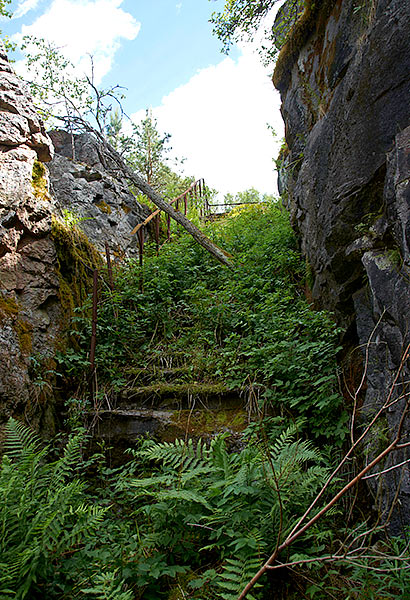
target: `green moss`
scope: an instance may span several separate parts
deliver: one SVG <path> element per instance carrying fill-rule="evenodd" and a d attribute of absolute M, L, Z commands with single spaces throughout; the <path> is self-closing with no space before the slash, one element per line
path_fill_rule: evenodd
<path fill-rule="evenodd" d="M 0 325 L 6 320 L 10 318 L 16 318 L 19 311 L 19 307 L 16 301 L 12 298 L 5 298 L 2 296 L 0 296 Z"/>
<path fill-rule="evenodd" d="M 11 320 L 13 329 L 16 333 L 19 341 L 19 347 L 22 354 L 26 355 L 30 354 L 32 347 L 33 328 L 29 322 L 19 317 L 20 307 L 14 298 L 6 298 L 0 295 L 0 324 L 3 324 L 7 320 Z"/>
<path fill-rule="evenodd" d="M 17 334 L 19 341 L 19 346 L 22 353 L 27 356 L 31 353 L 32 347 L 33 329 L 32 325 L 28 322 L 19 318 L 15 323 L 14 328 Z"/>
<path fill-rule="evenodd" d="M 167 394 L 172 395 L 183 395 L 187 394 L 198 395 L 216 395 L 226 393 L 229 391 L 227 387 L 220 383 L 177 383 L 159 382 L 150 385 L 131 389 L 130 391 L 135 394 L 151 395 L 149 394 L 163 395 Z"/>
<path fill-rule="evenodd" d="M 277 168 L 279 168 L 283 165 L 285 160 L 289 154 L 290 152 L 289 147 L 285 139 L 281 146 L 278 156 L 276 160 L 276 164 Z"/>
<path fill-rule="evenodd" d="M 306 43 L 310 35 L 316 31 L 317 36 L 322 39 L 324 34 L 326 21 L 331 12 L 340 0 L 324 0 L 320 2 L 313 0 L 307 0 L 304 12 L 289 33 L 287 41 L 283 47 L 278 57 L 273 77 L 273 83 L 277 89 L 281 89 L 287 86 L 291 70 L 295 62 L 300 51 Z"/>
<path fill-rule="evenodd" d="M 403 259 L 400 252 L 399 248 L 395 248 L 388 251 L 388 256 L 392 264 L 396 269 L 400 270 L 403 264 Z"/>
<path fill-rule="evenodd" d="M 104 201 L 99 201 L 101 202 L 96 203 L 96 205 L 101 211 L 102 212 L 106 214 L 111 214 L 112 210 L 110 206 Z"/>
<path fill-rule="evenodd" d="M 175 411 L 172 416 L 171 426 L 161 437 L 166 441 L 168 434 L 170 440 L 175 438 L 175 434 L 180 435 L 188 434 L 191 437 L 201 437 L 214 435 L 223 432 L 229 432 L 233 434 L 237 434 L 243 432 L 246 428 L 248 424 L 248 416 L 245 410 L 236 408 L 234 409 L 204 410 L 193 410 L 187 409 Z"/>
<path fill-rule="evenodd" d="M 96 249 L 89 241 L 86 235 L 76 227 L 70 227 L 54 218 L 52 222 L 52 236 L 57 254 L 59 285 L 59 296 L 65 317 L 65 327 L 69 324 L 75 308 L 83 304 L 92 287 L 92 275 L 94 269 L 102 266 L 102 258 Z"/>
<path fill-rule="evenodd" d="M 43 163 L 39 161 L 35 161 L 33 165 L 32 174 L 32 186 L 35 197 L 41 200 L 49 200 L 50 198 L 48 190 L 48 184 L 46 174 L 46 169 Z"/>

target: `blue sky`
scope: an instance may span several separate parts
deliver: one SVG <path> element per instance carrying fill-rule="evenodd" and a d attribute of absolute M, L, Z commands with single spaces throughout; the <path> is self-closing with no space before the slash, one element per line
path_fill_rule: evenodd
<path fill-rule="evenodd" d="M 87 52 L 93 55 L 99 84 L 103 87 L 118 84 L 127 87 L 124 110 L 136 120 L 140 119 L 147 107 L 151 107 L 161 130 L 171 133 L 173 149 L 178 157 L 186 157 L 184 168 L 186 174 L 207 179 L 208 184 L 223 193 L 240 191 L 252 187 L 267 193 L 276 193 L 276 180 L 272 159 L 278 152 L 279 138 L 283 136 L 281 120 L 278 110 L 279 100 L 267 72 L 261 65 L 252 45 L 235 46 L 228 58 L 220 52 L 220 42 L 213 34 L 209 19 L 212 12 L 223 9 L 224 0 L 13 0 L 11 7 L 16 17 L 2 23 L 3 31 L 16 39 L 26 33 L 53 40 L 82 71 L 88 68 Z M 271 123 L 278 133 L 276 142 L 266 126 Z M 17 61 L 16 70 L 22 67 Z"/>

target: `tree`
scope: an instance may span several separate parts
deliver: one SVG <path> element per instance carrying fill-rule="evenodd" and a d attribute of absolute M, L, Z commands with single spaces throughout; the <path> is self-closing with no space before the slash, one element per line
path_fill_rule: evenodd
<path fill-rule="evenodd" d="M 0 0 L 0 17 L 7 18 L 12 18 L 12 12 L 8 10 L 7 6 L 11 4 L 11 0 Z M 11 51 L 15 49 L 15 44 L 11 43 L 8 36 L 5 36 L 0 28 L 0 47 L 2 42 L 3 42 L 6 51 Z"/>
<path fill-rule="evenodd" d="M 6 9 L 7 5 L 11 4 L 11 0 L 0 0 L 0 16 L 3 16 L 9 18 L 12 16 L 12 13 Z"/>
<path fill-rule="evenodd" d="M 304 4 L 303 0 L 289 0 L 279 12 L 274 25 L 264 25 L 264 20 L 271 12 L 279 0 L 255 0 L 251 2 L 247 0 L 226 0 L 224 10 L 218 13 L 214 12 L 211 17 L 210 21 L 213 25 L 213 32 L 222 43 L 222 51 L 228 55 L 232 44 L 243 40 L 252 41 L 256 32 L 263 26 L 265 27 L 263 34 L 263 40 L 260 45 L 259 53 L 264 63 L 269 64 L 275 59 L 278 50 L 286 41 L 287 33 L 302 13 Z"/>
<path fill-rule="evenodd" d="M 28 53 L 28 65 L 35 76 L 28 83 L 34 96 L 39 102 L 46 117 L 62 124 L 71 132 L 87 132 L 95 138 L 108 172 L 115 176 L 121 175 L 153 202 L 159 208 L 180 224 L 201 245 L 220 262 L 227 266 L 231 264 L 226 254 L 210 240 L 184 215 L 174 209 L 151 185 L 135 172 L 135 165 L 132 159 L 127 163 L 122 155 L 107 140 L 107 122 L 113 110 L 113 102 L 121 109 L 121 86 L 116 86 L 101 90 L 95 85 L 93 60 L 91 56 L 91 74 L 78 78 L 73 73 L 74 65 L 62 55 L 58 48 L 48 42 L 34 38 L 26 38 L 26 44 L 34 46 L 35 52 Z M 136 126 L 137 133 L 140 137 L 135 142 L 136 152 L 142 152 L 134 156 L 134 160 L 141 158 L 140 166 L 145 176 L 149 176 L 150 181 L 154 182 L 155 167 L 160 168 L 165 143 L 169 136 L 160 137 L 156 130 L 156 122 L 153 127 L 152 116 L 149 113 L 141 130 Z M 118 117 L 114 117 L 111 129 L 111 135 L 118 134 Z M 132 155 L 132 148 L 128 153 Z"/>
<path fill-rule="evenodd" d="M 62 126 L 72 131 L 86 131 L 90 126 L 101 133 L 105 131 L 108 119 L 113 110 L 113 105 L 121 109 L 121 102 L 124 97 L 121 86 L 117 85 L 103 89 L 98 88 L 95 82 L 93 58 L 90 54 L 90 74 L 79 75 L 73 63 L 67 59 L 56 45 L 42 38 L 37 38 L 33 36 L 24 36 L 21 50 L 26 54 L 26 64 L 29 76 L 26 81 L 38 110 L 49 126 Z"/>
<path fill-rule="evenodd" d="M 254 188 L 249 188 L 249 189 L 239 192 L 235 195 L 229 193 L 224 196 L 224 204 L 229 207 L 239 204 L 255 204 L 267 202 L 271 202 L 275 199 L 273 195 L 266 194 L 262 194 Z"/>
<path fill-rule="evenodd" d="M 125 142 L 128 138 L 122 134 L 122 116 L 117 108 L 110 112 L 109 123 L 107 124 L 106 129 L 107 138 L 109 142 L 116 151 L 121 152 L 125 152 Z"/>
<path fill-rule="evenodd" d="M 175 166 L 182 163 L 183 159 L 171 159 L 167 156 L 171 148 L 169 144 L 171 137 L 170 133 L 159 133 L 157 121 L 153 116 L 151 109 L 146 109 L 146 117 L 138 124 L 131 123 L 131 130 L 130 134 L 125 133 L 123 125 L 123 114 L 117 109 L 110 113 L 110 121 L 106 128 L 107 138 L 112 147 L 125 159 L 128 165 L 142 176 L 152 188 L 168 198 L 174 198 L 187 189 L 192 182 L 192 177 L 184 177 L 176 172 Z"/>
<path fill-rule="evenodd" d="M 151 109 L 146 109 L 146 118 L 137 125 L 133 124 L 133 130 L 134 148 L 129 157 L 129 161 L 134 165 L 137 171 L 143 175 L 149 185 L 157 190 L 161 189 L 164 177 L 164 164 L 166 160 L 166 154 L 171 149 L 167 146 L 171 136 L 167 133 L 162 135 L 158 132 L 157 125 L 157 120 L 153 118 Z"/>

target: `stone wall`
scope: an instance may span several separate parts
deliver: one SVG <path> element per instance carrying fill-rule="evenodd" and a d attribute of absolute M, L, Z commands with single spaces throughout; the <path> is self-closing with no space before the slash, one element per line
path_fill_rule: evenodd
<path fill-rule="evenodd" d="M 0 422 L 12 414 L 24 414 L 27 419 L 37 425 L 40 419 L 50 419 L 50 412 L 42 406 L 44 399 L 45 371 L 54 369 L 53 359 L 60 318 L 59 286 L 54 245 L 50 237 L 52 214 L 55 210 L 54 202 L 48 192 L 47 173 L 43 163 L 52 159 L 53 147 L 35 110 L 30 97 L 10 67 L 3 46 L 0 50 L 0 366 Z"/>
<path fill-rule="evenodd" d="M 289 43 L 282 50 L 275 70 L 274 81 L 282 96 L 282 112 L 286 129 L 286 146 L 281 154 L 280 184 L 295 228 L 299 234 L 311 284 L 311 294 L 316 307 L 330 310 L 345 329 L 344 345 L 352 351 L 345 363 L 345 368 L 357 361 L 358 352 L 362 354 L 362 365 L 367 367 L 366 391 L 363 397 L 362 418 L 370 418 L 385 399 L 400 365 L 404 350 L 410 341 L 410 100 L 410 4 L 401 0 L 370 0 L 358 3 L 353 0 L 325 0 L 321 3 L 309 3 L 304 15 L 291 34 Z M 400 485 L 401 493 L 392 522 L 392 529 L 397 530 L 410 518 L 410 478 L 407 464 L 403 469 L 392 470 L 383 478 L 380 508 L 385 512 Z M 397 402 L 387 413 L 367 446 L 368 457 L 373 455 L 381 440 L 393 435 L 403 408 L 403 402 Z M 400 375 L 397 391 L 406 394 L 410 372 L 408 360 Z M 382 468 L 404 460 L 407 456 L 404 451 L 389 458 Z M 370 479 L 375 490 L 381 478 Z M 351 389 L 358 382 L 350 381 Z"/>

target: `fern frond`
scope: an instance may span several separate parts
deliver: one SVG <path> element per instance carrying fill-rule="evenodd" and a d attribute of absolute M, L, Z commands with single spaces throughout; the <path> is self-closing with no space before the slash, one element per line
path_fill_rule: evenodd
<path fill-rule="evenodd" d="M 70 475 L 73 471 L 77 471 L 83 461 L 82 453 L 85 435 L 82 431 L 74 435 L 70 436 L 64 449 L 63 456 L 58 460 L 54 474 L 57 478 L 61 475 Z"/>
<path fill-rule="evenodd" d="M 40 447 L 40 442 L 38 436 L 29 428 L 13 418 L 10 418 L 5 427 L 6 438 L 4 444 L 4 452 L 10 457 L 14 459 L 20 459 L 27 455 L 36 453 Z"/>
<path fill-rule="evenodd" d="M 258 554 L 255 553 L 248 556 L 240 557 L 236 559 L 227 559 L 224 564 L 222 572 L 216 581 L 219 591 L 219 596 L 225 600 L 236 600 L 239 594 L 248 582 L 258 570 L 261 564 L 261 560 Z M 255 597 L 249 592 L 247 598 L 255 600 Z M 255 590 L 262 585 L 259 581 L 254 587 Z"/>
<path fill-rule="evenodd" d="M 214 467 L 223 471 L 225 479 L 227 479 L 231 476 L 232 472 L 231 464 L 229 455 L 226 446 L 226 435 L 222 434 L 212 441 L 210 450 L 212 463 Z"/>
<path fill-rule="evenodd" d="M 173 500 L 193 502 L 200 504 L 207 508 L 207 509 L 212 510 L 212 508 L 204 496 L 203 497 L 200 493 L 189 490 L 182 489 L 178 490 L 174 489 L 172 490 L 164 490 L 159 492 L 156 496 L 159 501 Z"/>
<path fill-rule="evenodd" d="M 296 427 L 292 424 L 283 431 L 275 441 L 274 445 L 270 449 L 271 460 L 275 461 L 282 455 L 284 451 L 294 440 L 297 431 Z"/>
<path fill-rule="evenodd" d="M 132 600 L 134 596 L 132 592 L 123 590 L 124 582 L 118 579 L 118 570 L 117 570 L 106 573 L 100 573 L 95 575 L 93 583 L 93 587 L 85 588 L 84 586 L 81 590 L 81 593 L 93 597 L 97 600 Z"/>
<path fill-rule="evenodd" d="M 205 467 L 208 459 L 208 452 L 205 443 L 200 440 L 195 448 L 192 438 L 186 442 L 181 439 L 176 439 L 173 443 L 165 442 L 152 444 L 140 451 L 139 455 L 143 458 L 153 461 L 160 462 L 164 465 L 176 470 L 182 470 L 186 471 L 190 469 L 201 467 Z"/>

